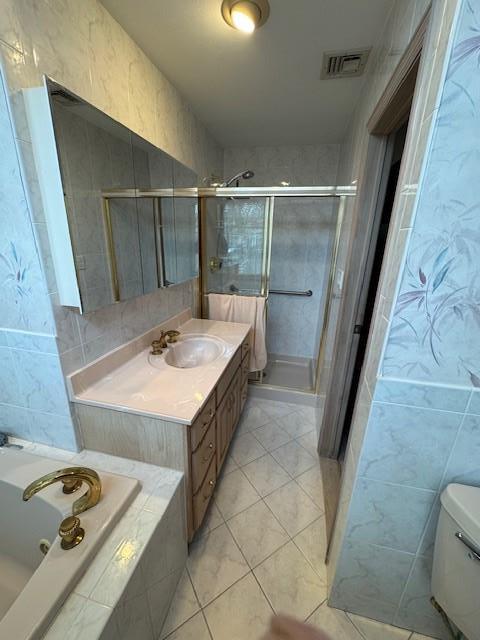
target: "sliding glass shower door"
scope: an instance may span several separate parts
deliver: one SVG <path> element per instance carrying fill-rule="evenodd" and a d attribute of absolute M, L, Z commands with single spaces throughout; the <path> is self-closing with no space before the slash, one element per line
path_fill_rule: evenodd
<path fill-rule="evenodd" d="M 316 392 L 320 358 L 323 347 L 329 305 L 332 298 L 335 264 L 344 195 L 337 196 L 334 188 L 307 188 L 300 194 L 294 189 L 265 188 L 260 195 L 244 193 L 247 189 L 228 189 L 230 196 L 206 196 L 201 199 L 202 218 L 201 229 L 202 281 L 201 288 L 204 314 L 208 317 L 208 292 L 268 296 L 266 334 L 268 361 L 266 368 L 256 376 L 255 383 L 307 392 Z"/>
<path fill-rule="evenodd" d="M 338 198 L 316 197 L 277 197 L 275 202 L 271 248 L 270 284 L 266 335 L 267 339 L 268 363 L 263 376 L 264 384 L 308 391 L 315 388 L 316 372 L 328 293 L 337 218 Z"/>
<path fill-rule="evenodd" d="M 269 197 L 231 197 L 229 198 L 205 198 L 204 204 L 202 232 L 203 293 L 241 293 L 245 295 L 267 295 L 267 271 L 269 251 Z"/>

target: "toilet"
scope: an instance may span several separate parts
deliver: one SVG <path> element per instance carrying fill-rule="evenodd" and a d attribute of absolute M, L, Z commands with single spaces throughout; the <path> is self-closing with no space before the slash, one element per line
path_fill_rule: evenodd
<path fill-rule="evenodd" d="M 480 640 L 480 488 L 457 484 L 449 484 L 441 495 L 441 510 L 436 533 L 432 579 L 432 591 L 436 600 L 448 617 L 469 640 Z"/>

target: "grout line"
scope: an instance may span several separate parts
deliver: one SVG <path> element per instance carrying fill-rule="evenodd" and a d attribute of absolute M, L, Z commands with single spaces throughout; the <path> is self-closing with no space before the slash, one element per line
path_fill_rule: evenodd
<path fill-rule="evenodd" d="M 202 615 L 204 621 L 207 628 L 207 630 L 210 636 L 211 640 L 215 640 L 214 639 L 213 633 L 209 626 L 208 621 L 203 608 L 202 607 L 199 613 Z"/>

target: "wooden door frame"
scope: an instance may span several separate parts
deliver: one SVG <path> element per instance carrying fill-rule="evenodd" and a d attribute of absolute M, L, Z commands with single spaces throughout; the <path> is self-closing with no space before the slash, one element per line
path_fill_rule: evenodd
<path fill-rule="evenodd" d="M 349 396 L 359 336 L 354 333 L 355 325 L 361 325 L 364 317 L 366 294 L 371 275 L 372 253 L 375 249 L 384 196 L 384 169 L 388 148 L 388 137 L 401 126 L 408 116 L 414 96 L 419 65 L 431 13 L 429 9 L 424 16 L 372 113 L 366 126 L 369 136 L 363 170 L 359 178 L 359 189 L 353 213 L 354 220 L 347 259 L 347 278 L 336 331 L 333 351 L 334 355 L 328 383 L 323 417 L 319 438 L 318 451 L 321 456 L 338 459 L 344 426 L 346 404 Z"/>

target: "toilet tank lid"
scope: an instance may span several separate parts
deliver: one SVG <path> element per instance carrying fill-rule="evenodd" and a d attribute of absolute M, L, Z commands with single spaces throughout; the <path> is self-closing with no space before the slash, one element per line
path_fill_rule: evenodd
<path fill-rule="evenodd" d="M 480 545 L 480 488 L 459 484 L 453 483 L 448 485 L 441 495 L 441 503 L 443 507 L 447 512 L 471 539 L 475 543 Z"/>

